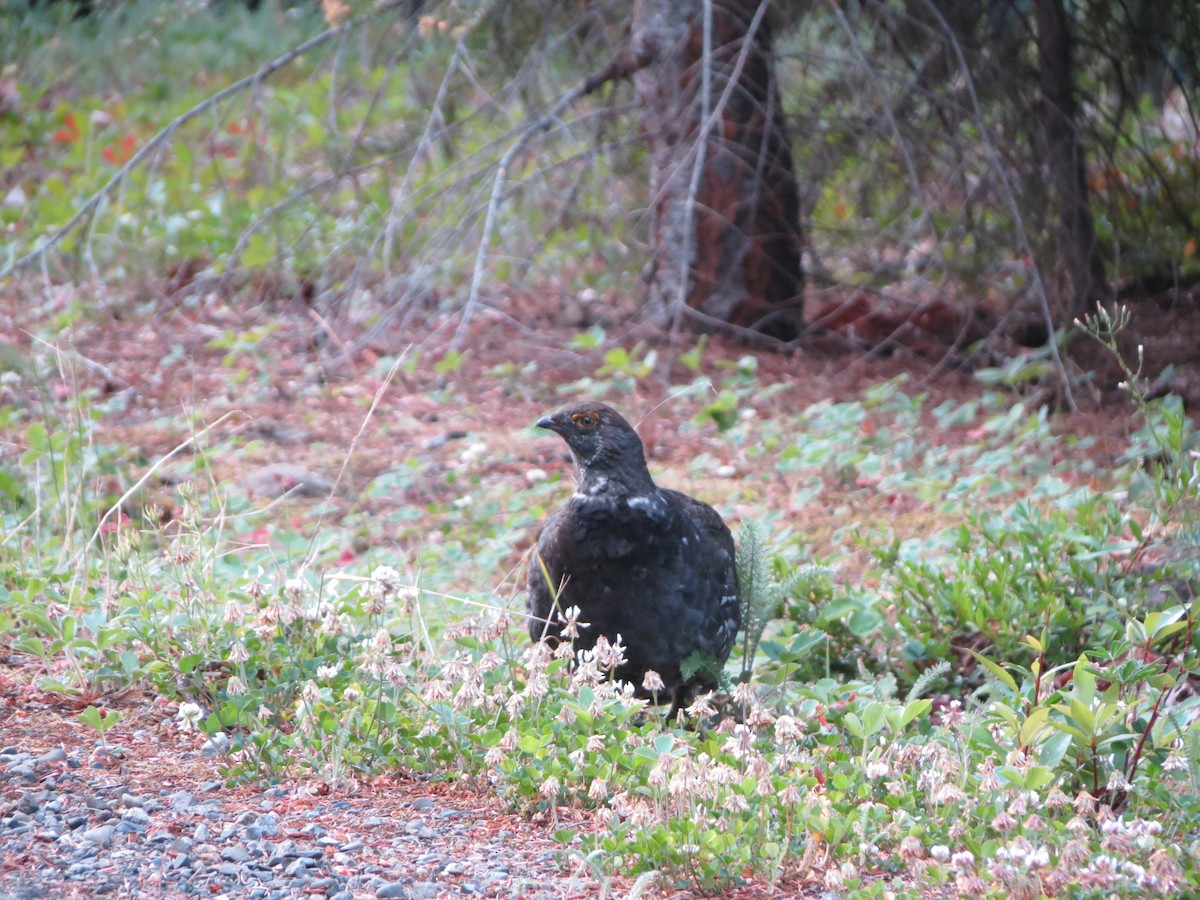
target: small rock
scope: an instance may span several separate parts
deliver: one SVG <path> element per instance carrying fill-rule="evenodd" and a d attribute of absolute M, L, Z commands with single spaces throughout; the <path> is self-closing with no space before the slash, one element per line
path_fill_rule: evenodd
<path fill-rule="evenodd" d="M 126 822 L 143 826 L 148 826 L 152 824 L 152 820 L 145 810 L 138 807 L 132 807 L 125 810 L 122 814 L 121 818 Z"/>
<path fill-rule="evenodd" d="M 398 883 L 387 883 L 377 888 L 375 896 L 381 900 L 411 900 L 412 896 L 405 885 Z"/>
<path fill-rule="evenodd" d="M 362 849 L 364 845 L 363 841 L 357 840 L 340 845 L 339 850 L 344 853 L 352 853 Z"/>
<path fill-rule="evenodd" d="M 314 863 L 314 861 L 304 857 L 299 857 L 291 862 L 284 870 L 284 874 L 290 876 L 294 877 L 307 871 Z"/>
<path fill-rule="evenodd" d="M 67 752 L 61 747 L 56 747 L 39 756 L 35 757 L 32 760 L 35 764 L 40 763 L 48 763 L 61 762 L 67 760 Z"/>
<path fill-rule="evenodd" d="M 332 489 L 332 484 L 321 476 L 299 466 L 287 463 L 278 463 L 257 469 L 249 473 L 242 479 L 242 484 L 250 495 L 268 498 L 276 498 L 284 496 L 294 496 L 320 498 L 328 495 Z"/>
<path fill-rule="evenodd" d="M 422 797 L 415 800 L 413 804 L 413 809 L 420 811 L 432 810 L 436 805 L 435 802 L 428 798 Z"/>
<path fill-rule="evenodd" d="M 128 793 L 121 794 L 120 801 L 121 805 L 127 808 L 131 808 L 144 809 L 146 805 L 144 801 Z"/>
<path fill-rule="evenodd" d="M 168 802 L 173 810 L 177 812 L 186 812 L 194 805 L 196 801 L 194 796 L 191 792 L 184 790 L 180 790 L 170 795 Z"/>
<path fill-rule="evenodd" d="M 443 886 L 435 882 L 424 881 L 416 883 L 411 886 L 409 892 L 410 900 L 434 900 L 442 891 Z"/>
<path fill-rule="evenodd" d="M 102 825 L 88 829 L 81 834 L 82 838 L 90 843 L 105 845 L 111 840 L 116 830 L 115 826 L 111 825 Z"/>
<path fill-rule="evenodd" d="M 215 757 L 223 755 L 228 751 L 230 744 L 228 736 L 223 732 L 216 732 L 205 742 L 200 751 L 201 755 L 207 757 Z"/>
<path fill-rule="evenodd" d="M 243 863 L 248 862 L 250 858 L 250 854 L 244 847 L 238 846 L 234 846 L 223 849 L 220 854 L 222 859 L 229 862 Z"/>

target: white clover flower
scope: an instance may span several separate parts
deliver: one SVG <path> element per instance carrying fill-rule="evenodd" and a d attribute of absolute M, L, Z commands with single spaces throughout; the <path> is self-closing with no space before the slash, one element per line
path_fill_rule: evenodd
<path fill-rule="evenodd" d="M 244 681 L 237 675 L 232 675 L 228 680 L 226 686 L 226 692 L 230 695 L 241 695 L 246 693 L 248 689 Z"/>
<path fill-rule="evenodd" d="M 294 603 L 299 601 L 303 596 L 307 589 L 307 583 L 302 574 L 286 579 L 284 586 L 284 593 L 286 597 Z"/>
<path fill-rule="evenodd" d="M 234 664 L 241 664 L 247 662 L 249 658 L 249 654 L 247 649 L 241 641 L 235 641 L 229 650 L 228 661 Z"/>
<path fill-rule="evenodd" d="M 643 689 L 651 693 L 656 693 L 666 688 L 662 678 L 658 672 L 653 670 L 647 670 L 644 676 L 642 684 Z"/>
<path fill-rule="evenodd" d="M 399 589 L 401 576 L 394 567 L 386 565 L 380 565 L 373 570 L 370 577 L 372 591 L 378 590 L 386 596 L 396 593 Z"/>
<path fill-rule="evenodd" d="M 339 666 L 334 664 L 322 664 L 316 671 L 316 679 L 323 681 L 327 681 L 335 677 L 339 670 Z"/>
<path fill-rule="evenodd" d="M 188 732 L 197 728 L 199 721 L 203 716 L 203 710 L 196 702 L 185 702 L 180 705 L 177 713 L 177 717 L 180 722 L 181 730 Z"/>
<path fill-rule="evenodd" d="M 543 797 L 552 798 L 556 797 L 560 789 L 560 784 L 559 779 L 555 776 L 551 775 L 545 779 L 539 787 L 539 792 Z"/>
<path fill-rule="evenodd" d="M 485 458 L 488 452 L 487 444 L 481 442 L 474 442 L 461 452 L 459 459 L 464 465 L 471 466 Z"/>
<path fill-rule="evenodd" d="M 885 777 L 891 772 L 887 764 L 881 761 L 875 761 L 868 764 L 865 771 L 867 778 L 873 780 Z"/>
<path fill-rule="evenodd" d="M 932 846 L 929 851 L 929 855 L 934 859 L 940 862 L 945 862 L 951 858 L 951 850 L 945 845 L 937 844 Z"/>
<path fill-rule="evenodd" d="M 579 629 L 590 627 L 590 623 L 579 622 L 581 611 L 577 605 L 572 605 L 559 613 L 558 618 L 564 623 L 561 633 L 563 637 L 569 640 L 576 640 L 579 636 Z"/>

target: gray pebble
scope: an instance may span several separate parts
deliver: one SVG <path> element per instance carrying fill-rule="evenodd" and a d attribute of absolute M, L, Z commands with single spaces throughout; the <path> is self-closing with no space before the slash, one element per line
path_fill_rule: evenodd
<path fill-rule="evenodd" d="M 238 846 L 223 848 L 220 855 L 222 859 L 229 862 L 244 863 L 250 860 L 250 854 L 244 847 Z"/>
<path fill-rule="evenodd" d="M 43 754 L 33 758 L 33 763 L 48 763 L 61 762 L 67 760 L 67 753 L 62 747 L 56 747 Z"/>
<path fill-rule="evenodd" d="M 265 834 L 273 836 L 278 834 L 280 829 L 279 818 L 278 814 L 272 813 L 267 813 L 258 817 L 257 824 Z"/>
<path fill-rule="evenodd" d="M 120 804 L 128 809 L 136 808 L 139 809 L 144 809 L 146 805 L 144 801 L 128 793 L 123 793 L 120 798 Z"/>
<path fill-rule="evenodd" d="M 443 886 L 435 882 L 426 881 L 416 883 L 412 885 L 409 892 L 411 900 L 433 900 L 441 893 Z"/>
<path fill-rule="evenodd" d="M 41 805 L 35 796 L 27 792 L 23 792 L 16 805 L 16 811 L 25 814 L 31 814 L 37 812 Z"/>
<path fill-rule="evenodd" d="M 194 795 L 190 792 L 185 790 L 179 790 L 170 795 L 169 802 L 172 809 L 177 812 L 187 812 L 196 802 Z"/>
<path fill-rule="evenodd" d="M 309 868 L 315 864 L 314 861 L 304 857 L 299 857 L 292 861 L 284 870 L 284 874 L 293 877 L 303 873 Z"/>
<path fill-rule="evenodd" d="M 228 736 L 223 732 L 215 732 L 202 746 L 200 752 L 202 756 L 213 758 L 224 755 L 228 751 L 230 744 Z"/>
<path fill-rule="evenodd" d="M 412 896 L 405 885 L 398 883 L 388 883 L 380 886 L 376 889 L 375 896 L 381 900 L 411 900 Z"/>
<path fill-rule="evenodd" d="M 419 811 L 425 811 L 433 809 L 436 805 L 435 802 L 428 798 L 422 797 L 414 801 L 413 808 Z"/>
<path fill-rule="evenodd" d="M 121 818 L 126 822 L 144 826 L 148 826 L 152 824 L 152 820 L 148 813 L 143 809 L 138 807 L 132 807 L 125 810 Z"/>
<path fill-rule="evenodd" d="M 26 763 L 17 763 L 12 765 L 8 768 L 8 772 L 12 778 L 19 778 L 32 783 L 37 781 L 37 776 L 35 771 L 32 766 Z"/>
<path fill-rule="evenodd" d="M 344 853 L 352 853 L 362 849 L 365 844 L 360 840 L 356 840 L 340 845 L 339 850 Z"/>
<path fill-rule="evenodd" d="M 88 842 L 95 844 L 107 844 L 112 838 L 115 832 L 115 826 L 111 825 L 102 825 L 88 829 L 82 833 L 81 837 Z"/>
<path fill-rule="evenodd" d="M 348 890 L 341 890 L 329 896 L 328 900 L 354 900 L 354 894 Z"/>
<path fill-rule="evenodd" d="M 197 824 L 194 833 L 194 840 L 197 842 L 207 842 L 210 837 L 210 831 L 207 823 L 202 821 Z"/>
<path fill-rule="evenodd" d="M 240 868 L 237 864 L 230 862 L 224 862 L 217 866 L 216 871 L 220 874 L 227 877 L 235 877 L 240 873 Z"/>

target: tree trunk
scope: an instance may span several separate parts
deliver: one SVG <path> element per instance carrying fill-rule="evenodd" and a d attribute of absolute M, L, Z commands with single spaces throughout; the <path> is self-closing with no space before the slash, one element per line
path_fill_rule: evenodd
<path fill-rule="evenodd" d="M 672 322 L 694 310 L 701 325 L 714 320 L 754 329 L 787 341 L 799 335 L 803 325 L 803 282 L 797 184 L 774 71 L 770 32 L 764 13 L 769 0 L 635 0 L 633 22 L 634 52 L 647 63 L 634 77 L 649 142 L 652 262 L 649 297 Z"/>
<path fill-rule="evenodd" d="M 1035 0 L 1042 128 L 1046 144 L 1048 181 L 1057 209 L 1060 227 L 1060 245 L 1071 288 L 1057 310 L 1057 325 L 1067 324 L 1091 310 L 1094 295 L 1104 282 L 1104 265 L 1095 236 L 1085 177 L 1083 149 L 1078 130 L 1076 94 L 1073 78 L 1072 43 L 1068 16 L 1062 0 Z"/>

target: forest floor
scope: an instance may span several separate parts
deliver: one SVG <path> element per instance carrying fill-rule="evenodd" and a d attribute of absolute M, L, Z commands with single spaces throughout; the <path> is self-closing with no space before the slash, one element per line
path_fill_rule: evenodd
<path fill-rule="evenodd" d="M 177 720 L 178 703 L 138 689 L 107 697 L 67 698 L 38 689 L 41 663 L 7 648 L 0 661 L 0 820 L 0 897 L 175 896 L 497 897 L 548 898 L 630 896 L 632 879 L 599 875 L 552 840 L 550 831 L 577 815 L 572 809 L 522 814 L 480 787 L 407 773 L 357 780 L 333 790 L 325 783 L 226 784 L 219 755 Z M 554 386 L 581 382 L 604 368 L 606 347 L 643 342 L 658 358 L 614 403 L 638 426 L 653 472 L 683 470 L 701 452 L 734 469 L 749 464 L 707 430 L 688 427 L 695 407 L 671 402 L 671 386 L 695 379 L 679 359 L 697 340 L 638 328 L 593 349 L 571 344 L 578 330 L 555 325 L 549 310 L 516 318 L 485 310 L 478 314 L 456 357 L 448 356 L 457 320 L 432 318 L 420 333 L 343 338 L 337 325 L 304 310 L 240 310 L 212 303 L 152 316 L 130 313 L 98 297 L 52 348 L 29 338 L 75 299 L 65 296 L 30 313 L 21 299 L 0 300 L 0 325 L 22 350 L 49 357 L 57 370 L 44 401 L 67 411 L 120 400 L 120 413 L 97 417 L 89 441 L 130 448 L 145 461 L 160 460 L 208 425 L 256 439 L 211 460 L 213 479 L 227 485 L 254 485 L 254 473 L 274 464 L 294 466 L 286 477 L 335 485 L 329 518 L 352 506 L 356 487 L 413 454 L 456 457 L 482 436 L 486 449 L 479 477 L 522 481 L 529 468 L 569 471 L 564 449 L 554 437 L 530 439 L 535 418 L 568 401 Z M 706 344 L 703 368 L 719 374 L 721 361 L 754 355 L 763 392 L 758 415 L 860 396 L 863 389 L 904 375 L 907 389 L 961 402 L 983 390 L 969 374 L 946 370 L 925 381 L 937 362 L 902 353 L 887 357 L 765 354 L 717 337 Z M 1054 419 L 1061 433 L 1094 437 L 1089 452 L 1107 469 L 1136 425 L 1132 416 L 1083 397 L 1090 407 Z M 931 513 L 880 495 L 857 513 L 877 517 L 902 534 L 936 526 Z M 826 497 L 786 512 L 795 530 L 828 535 L 845 497 Z M 76 718 L 88 702 L 121 711 L 123 719 L 103 737 Z M 737 499 L 728 476 L 693 479 L 690 490 L 715 503 Z M 387 555 L 389 535 L 382 527 L 346 548 L 348 560 L 368 550 Z M 727 897 L 777 897 L 777 888 L 750 877 Z M 821 896 L 825 889 L 812 869 L 804 881 L 782 886 L 789 896 Z M 401 367 L 385 390 L 387 360 L 399 356 L 419 363 Z M 145 499 L 169 507 L 167 479 Z M 441 487 L 433 481 L 406 489 L 435 496 Z M 383 518 L 388 499 L 375 498 L 368 512 Z M 655 887 L 643 896 L 693 897 Z M 948 452 L 958 437 L 950 430 L 943 436 Z M 853 561 L 838 577 L 855 577 Z"/>

